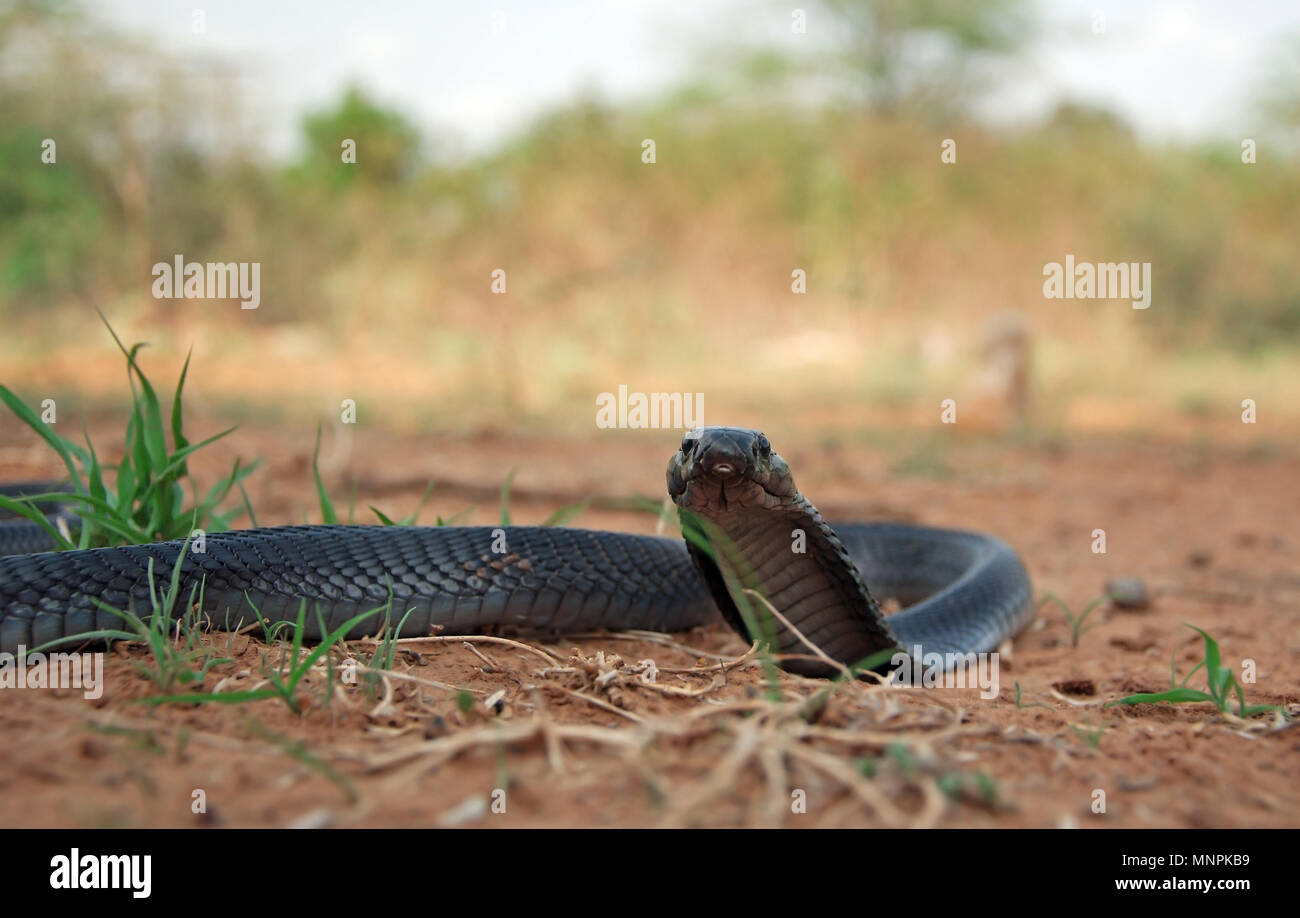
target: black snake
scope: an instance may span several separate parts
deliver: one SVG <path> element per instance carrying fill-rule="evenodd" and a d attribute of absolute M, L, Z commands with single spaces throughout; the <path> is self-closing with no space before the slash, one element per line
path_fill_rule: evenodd
<path fill-rule="evenodd" d="M 0 523 L 0 652 L 13 653 L 101 629 L 121 630 L 122 620 L 93 601 L 148 614 L 151 558 L 156 590 L 164 590 L 181 553 L 181 596 L 202 584 L 202 612 L 218 628 L 229 629 L 254 622 L 252 604 L 267 621 L 296 620 L 302 598 L 307 599 L 306 637 L 316 638 L 364 612 L 384 605 L 403 636 L 468 633 L 499 626 L 539 635 L 599 629 L 680 630 L 723 618 L 748 639 L 753 626 L 772 640 L 788 669 L 821 676 L 837 672 L 820 654 L 847 666 L 899 646 L 910 653 L 966 654 L 992 651 L 1033 618 L 1030 581 L 1018 555 L 1003 542 L 983 534 L 897 524 L 828 524 L 796 488 L 788 467 L 759 431 L 711 426 L 689 432 L 668 465 L 668 490 L 682 518 L 688 540 L 554 527 L 287 526 L 206 534 L 201 554 L 175 542 L 57 552 L 43 551 L 40 530 L 24 524 Z M 886 618 L 872 593 L 896 598 L 907 608 Z M 353 636 L 378 631 L 373 617 L 353 628 Z"/>

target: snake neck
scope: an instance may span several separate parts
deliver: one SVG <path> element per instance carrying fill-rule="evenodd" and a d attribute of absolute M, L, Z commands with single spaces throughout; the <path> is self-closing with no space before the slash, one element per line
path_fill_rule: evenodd
<path fill-rule="evenodd" d="M 681 514 L 684 528 L 702 526 L 709 545 L 705 547 L 688 538 L 688 549 L 726 622 L 748 640 L 760 639 L 779 653 L 815 658 L 783 661 L 784 668 L 807 675 L 832 676 L 839 670 L 818 659 L 809 642 L 838 662 L 850 666 L 898 645 L 880 608 L 840 539 L 810 502 L 798 493 L 774 506 L 734 503 Z M 746 590 L 758 592 L 787 622 L 783 622 Z"/>

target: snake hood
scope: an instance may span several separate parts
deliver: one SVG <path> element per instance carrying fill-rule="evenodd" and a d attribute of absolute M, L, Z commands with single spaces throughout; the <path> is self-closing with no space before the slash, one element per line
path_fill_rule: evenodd
<path fill-rule="evenodd" d="M 789 469 L 762 432 L 746 428 L 706 427 L 688 432 L 668 466 L 668 490 L 679 510 L 688 550 L 726 621 L 743 636 L 754 639 L 766 632 L 786 657 L 783 666 L 810 675 L 829 675 L 832 671 L 821 661 L 791 659 L 809 654 L 808 640 L 829 644 L 831 654 L 852 663 L 896 646 L 896 639 L 838 535 L 796 488 Z M 766 618 L 762 606 L 749 601 L 755 594 L 763 596 L 785 620 L 760 627 L 759 618 Z"/>

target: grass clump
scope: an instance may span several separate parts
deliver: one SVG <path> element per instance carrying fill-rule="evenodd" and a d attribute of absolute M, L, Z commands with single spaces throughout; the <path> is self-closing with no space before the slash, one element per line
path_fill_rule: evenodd
<path fill-rule="evenodd" d="M 232 470 L 201 496 L 189 472 L 188 460 L 194 453 L 234 431 L 233 427 L 193 444 L 183 430 L 182 394 L 189 366 L 188 355 L 172 397 L 169 422 L 165 422 L 160 399 L 136 358 L 142 343 L 126 348 L 106 320 L 105 325 L 126 358 L 133 405 L 126 430 L 123 457 L 116 469 L 115 487 L 109 488 L 105 481 L 105 470 L 89 437 L 83 434 L 85 447 L 58 434 L 8 388 L 0 384 L 0 399 L 16 417 L 38 434 L 59 456 L 67 472 L 70 489 L 15 499 L 0 496 L 0 507 L 30 520 L 48 533 L 59 549 L 104 547 L 186 538 L 196 530 L 219 531 L 229 528 L 230 521 L 246 507 L 218 513 L 227 496 L 257 467 L 257 463 L 243 467 L 237 459 Z M 64 534 L 48 519 L 40 504 L 69 508 L 81 518 L 77 534 Z"/>
<path fill-rule="evenodd" d="M 322 521 L 326 524 L 339 524 L 341 520 L 335 507 L 335 503 L 325 485 L 319 469 L 319 455 L 321 432 L 318 428 L 312 463 L 312 470 L 320 508 Z M 418 524 L 418 519 L 434 490 L 435 482 L 430 480 L 415 509 L 408 515 L 395 520 L 371 504 L 370 509 L 383 526 L 413 526 Z M 593 501 L 590 497 L 579 502 L 561 507 L 548 516 L 540 525 L 547 527 L 566 525 L 589 507 Z M 505 526 L 513 525 L 510 510 L 510 492 L 517 469 L 511 469 L 502 483 L 500 501 L 500 525 Z M 465 517 L 472 512 L 474 508 L 468 508 L 446 519 L 436 516 L 435 525 L 439 527 L 457 525 Z M 353 522 L 353 509 L 349 507 L 348 522 Z"/>
<path fill-rule="evenodd" d="M 1179 683 L 1175 663 L 1171 654 L 1171 684 L 1169 690 L 1158 693 L 1137 693 L 1108 703 L 1107 707 L 1119 704 L 1131 705 L 1166 702 L 1173 704 L 1211 702 L 1222 713 L 1230 713 L 1232 695 L 1236 696 L 1237 704 L 1236 716 L 1243 718 L 1281 710 L 1277 705 L 1247 705 L 1243 687 L 1236 679 L 1231 668 L 1222 665 L 1219 645 L 1206 631 L 1189 624 L 1187 626 L 1202 636 L 1204 643 L 1204 656 Z M 1186 684 L 1195 673 L 1203 668 L 1207 671 L 1207 691 L 1190 688 Z"/>
<path fill-rule="evenodd" d="M 184 558 L 189 545 L 188 539 L 174 562 L 168 586 L 160 592 L 155 585 L 153 559 L 148 562 L 150 612 L 147 617 L 94 600 L 97 607 L 122 619 L 123 627 L 82 633 L 52 641 L 34 649 L 42 651 L 70 643 L 125 641 L 144 644 L 152 654 L 152 664 L 133 662 L 136 668 L 156 684 L 163 694 L 141 699 L 144 704 L 185 703 L 211 703 L 238 704 L 266 699 L 280 699 L 295 713 L 303 713 L 297 697 L 300 683 L 316 663 L 330 652 L 356 624 L 389 608 L 385 605 L 356 615 L 331 632 L 321 623 L 321 640 L 310 652 L 304 653 L 307 599 L 301 600 L 296 621 L 268 622 L 247 598 L 268 645 L 280 642 L 289 644 L 276 666 L 269 665 L 263 652 L 262 675 L 270 687 L 244 691 L 222 692 L 199 691 L 211 667 L 234 662 L 202 641 L 201 610 L 203 603 L 203 584 L 192 585 L 184 608 L 177 614 Z M 388 641 L 380 645 L 385 668 L 391 668 L 394 646 Z M 179 688 L 190 688 L 188 692 L 174 693 Z"/>
<path fill-rule="evenodd" d="M 1035 707 L 1040 707 L 1050 711 L 1054 710 L 1048 705 L 1041 702 L 1026 702 L 1022 700 L 1022 691 L 1020 683 L 1017 680 L 1014 684 L 1015 694 L 1015 698 L 1014 702 L 1017 709 L 1022 710 Z"/>
<path fill-rule="evenodd" d="M 96 607 L 121 619 L 123 626 L 81 633 L 47 643 L 35 649 L 41 651 L 66 644 L 90 641 L 129 641 L 144 644 L 152 655 L 152 664 L 132 660 L 132 665 L 165 693 L 177 688 L 201 685 L 211 667 L 233 661 L 201 641 L 197 610 L 203 606 L 203 584 L 194 584 L 178 615 L 177 605 L 181 595 L 180 577 L 184 558 L 190 543 L 187 539 L 173 566 L 168 586 L 159 591 L 154 576 L 154 559 L 150 558 L 147 566 L 149 587 L 150 614 L 143 616 L 130 609 L 118 609 L 97 598 L 91 598 Z"/>
<path fill-rule="evenodd" d="M 384 610 L 382 606 L 354 616 L 332 631 L 328 631 L 321 623 L 321 641 L 305 655 L 303 648 L 307 610 L 307 599 L 300 600 L 296 622 L 277 622 L 277 626 L 286 625 L 289 629 L 287 653 L 282 653 L 277 667 L 269 665 L 263 653 L 262 675 L 270 687 L 233 692 L 172 694 L 143 699 L 147 704 L 216 702 L 238 704 L 266 699 L 279 699 L 296 715 L 304 711 L 298 700 L 298 686 L 316 663 L 324 657 L 357 625 Z M 268 626 L 254 605 L 254 609 L 265 630 Z"/>
<path fill-rule="evenodd" d="M 1055 594 L 1046 593 L 1038 600 L 1037 609 L 1049 602 L 1053 602 L 1060 608 L 1071 630 L 1071 646 L 1077 649 L 1082 634 L 1094 625 L 1085 624 L 1087 618 L 1091 612 L 1108 598 L 1104 596 L 1095 598 L 1077 615 L 1073 614 L 1069 606 Z"/>
<path fill-rule="evenodd" d="M 1095 750 L 1099 748 L 1100 742 L 1104 734 L 1111 724 L 1103 722 L 1094 726 L 1090 718 L 1082 725 L 1069 725 L 1072 732 L 1086 743 L 1089 748 Z"/>

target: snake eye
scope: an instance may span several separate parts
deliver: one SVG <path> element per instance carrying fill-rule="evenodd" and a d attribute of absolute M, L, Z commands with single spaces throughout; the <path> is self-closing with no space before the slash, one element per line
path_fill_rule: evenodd
<path fill-rule="evenodd" d="M 756 444 L 758 451 L 761 456 L 766 457 L 770 455 L 771 451 L 770 443 L 765 435 L 760 434 L 757 440 Z"/>

